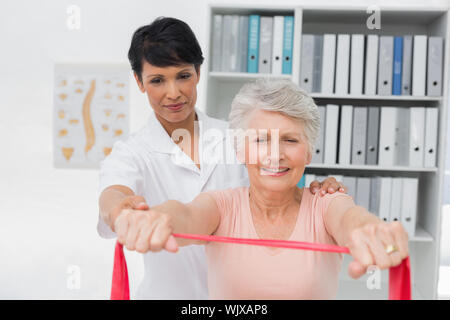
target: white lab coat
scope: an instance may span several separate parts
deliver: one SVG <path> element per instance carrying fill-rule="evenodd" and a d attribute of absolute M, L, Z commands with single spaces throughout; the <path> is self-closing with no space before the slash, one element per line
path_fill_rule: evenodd
<path fill-rule="evenodd" d="M 200 130 L 199 148 L 200 158 L 200 170 L 193 162 L 172 140 L 153 114 L 149 117 L 147 125 L 124 140 L 116 142 L 111 153 L 101 164 L 99 179 L 99 195 L 107 187 L 113 185 L 123 185 L 128 187 L 137 195 L 143 196 L 151 207 L 170 199 L 188 202 L 204 191 L 248 186 L 248 176 L 244 165 L 238 163 L 230 164 L 224 162 L 225 154 L 222 150 L 223 157 L 217 156 L 225 146 L 230 152 L 230 144 L 225 134 L 228 124 L 224 121 L 213 119 L 196 109 Z M 207 299 L 207 269 L 204 245 L 193 245 L 181 248 L 176 254 L 165 251 L 143 254 L 144 264 L 144 277 L 136 293 L 136 299 Z M 106 223 L 99 217 L 97 231 L 103 238 L 112 238 L 116 236 Z M 215 132 L 223 132 L 223 139 L 201 139 Z"/>

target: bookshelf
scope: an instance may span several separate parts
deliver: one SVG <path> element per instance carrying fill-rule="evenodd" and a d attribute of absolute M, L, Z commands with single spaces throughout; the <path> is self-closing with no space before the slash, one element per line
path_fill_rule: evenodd
<path fill-rule="evenodd" d="M 246 5 L 211 5 L 209 9 L 209 45 L 206 53 L 208 57 L 206 67 L 207 88 L 205 92 L 206 110 L 207 114 L 220 119 L 227 120 L 232 100 L 243 84 L 259 77 L 288 78 L 299 85 L 300 77 L 301 35 L 333 33 L 390 35 L 423 34 L 429 36 L 440 36 L 444 38 L 444 62 L 442 96 L 415 96 L 345 95 L 314 93 L 311 94 L 318 105 L 333 104 L 341 105 L 348 104 L 354 105 L 410 107 L 414 106 L 433 107 L 438 109 L 439 116 L 436 166 L 431 168 L 417 168 L 401 166 L 353 165 L 340 165 L 312 164 L 308 166 L 305 173 L 320 175 L 382 176 L 397 177 L 415 177 L 419 179 L 419 186 L 416 231 L 415 236 L 410 239 L 410 253 L 413 290 L 413 299 L 436 299 L 439 267 L 441 215 L 443 186 L 446 124 L 448 105 L 448 81 L 450 17 L 449 7 L 399 7 L 381 6 L 381 30 L 369 30 L 366 25 L 366 20 L 370 14 L 366 11 L 368 7 L 347 7 L 287 6 L 281 7 L 273 6 L 253 7 Z M 291 75 L 279 75 L 219 72 L 211 70 L 212 23 L 214 14 L 228 14 L 247 15 L 254 14 L 274 16 L 279 15 L 294 15 L 294 38 Z M 346 270 L 351 257 L 345 255 L 340 276 L 338 299 L 387 299 L 388 270 L 382 271 L 382 284 L 380 290 L 369 290 L 366 285 L 368 274 L 357 280 L 350 279 Z"/>

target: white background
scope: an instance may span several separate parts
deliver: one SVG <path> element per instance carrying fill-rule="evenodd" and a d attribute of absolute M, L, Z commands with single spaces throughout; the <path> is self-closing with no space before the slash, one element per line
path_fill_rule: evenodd
<path fill-rule="evenodd" d="M 101 239 L 96 232 L 98 209 L 97 194 L 98 170 L 54 169 L 52 144 L 53 72 L 55 63 L 128 63 L 127 54 L 132 34 L 137 28 L 152 21 L 159 16 L 170 16 L 182 19 L 190 25 L 197 37 L 206 57 L 208 53 L 207 42 L 207 19 L 209 3 L 224 3 L 217 1 L 195 0 L 175 0 L 155 1 L 151 0 L 41 1 L 30 1 L 9 0 L 0 3 L 0 200 L 0 299 L 105 299 L 109 297 L 114 241 Z M 134 79 L 130 78 L 131 131 L 135 131 L 145 124 L 150 108 L 145 96 L 138 91 Z M 141 258 L 136 254 L 128 254 L 132 291 L 142 274 Z M 69 30 L 66 25 L 68 16 L 66 9 L 73 4 L 81 9 L 81 30 Z M 445 213 L 443 221 L 447 226 L 444 230 L 442 261 L 450 265 L 449 213 Z M 307 3 L 339 5 L 362 5 L 360 1 L 295 1 L 277 1 L 277 6 Z M 72 264 L 80 268 L 80 289 L 69 289 L 67 283 L 70 279 L 69 269 Z M 397 1 L 399 5 L 448 5 L 448 0 L 436 1 L 410 1 Z M 200 78 L 198 107 L 204 109 L 205 78 Z M 226 2 L 240 4 L 273 4 L 273 1 L 258 1 L 242 0 Z M 367 4 L 393 5 L 393 0 L 385 1 L 367 1 Z M 440 285 L 440 291 L 450 293 L 450 288 Z"/>

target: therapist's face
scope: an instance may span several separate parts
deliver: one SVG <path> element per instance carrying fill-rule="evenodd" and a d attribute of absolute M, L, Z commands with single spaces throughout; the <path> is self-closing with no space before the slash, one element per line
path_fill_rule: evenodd
<path fill-rule="evenodd" d="M 245 161 L 249 176 L 250 184 L 260 190 L 265 190 L 273 192 L 284 192 L 296 186 L 300 180 L 304 172 L 306 165 L 310 163 L 311 159 L 307 142 L 303 139 L 303 125 L 297 121 L 286 116 L 278 112 L 260 110 L 256 110 L 249 116 L 248 129 L 256 135 L 250 135 L 245 146 Z"/>
<path fill-rule="evenodd" d="M 152 65 L 144 60 L 142 72 L 142 83 L 135 74 L 136 80 L 142 92 L 147 94 L 149 102 L 155 112 L 158 119 L 171 123 L 177 123 L 185 121 L 189 116 L 193 114 L 197 96 L 197 85 L 199 81 L 199 76 L 193 64 L 177 66 L 159 67 Z"/>

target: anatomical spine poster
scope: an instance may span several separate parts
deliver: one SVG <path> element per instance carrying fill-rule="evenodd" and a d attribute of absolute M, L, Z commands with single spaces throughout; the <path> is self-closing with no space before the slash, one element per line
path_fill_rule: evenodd
<path fill-rule="evenodd" d="M 126 137 L 129 130 L 129 66 L 120 64 L 115 65 L 59 64 L 55 66 L 54 105 L 54 126 L 53 130 L 54 144 L 54 167 L 98 168 L 100 162 L 110 153 L 115 142 Z"/>

